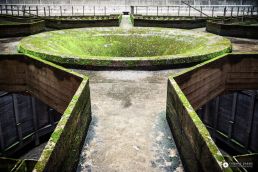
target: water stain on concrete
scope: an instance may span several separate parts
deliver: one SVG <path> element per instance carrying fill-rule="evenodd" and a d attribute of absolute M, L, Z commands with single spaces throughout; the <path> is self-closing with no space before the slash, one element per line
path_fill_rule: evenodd
<path fill-rule="evenodd" d="M 90 81 L 93 119 L 98 120 L 97 125 L 92 123 L 82 151 L 81 158 L 77 171 L 168 171 L 183 171 L 183 167 L 165 116 L 166 94 L 166 88 L 167 76 L 172 72 L 177 72 L 180 70 L 172 70 L 151 72 L 141 71 L 76 71 L 89 75 Z M 91 131 L 95 135 L 92 137 Z"/>
<path fill-rule="evenodd" d="M 23 37 L 15 37 L 13 38 L 0 38 L 0 50 L 1 54 L 13 54 L 18 52 L 17 50 L 17 46 L 19 42 L 22 38 Z"/>

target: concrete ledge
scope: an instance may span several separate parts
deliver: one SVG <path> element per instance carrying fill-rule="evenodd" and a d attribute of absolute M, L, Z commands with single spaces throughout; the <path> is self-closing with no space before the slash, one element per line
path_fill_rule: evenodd
<path fill-rule="evenodd" d="M 250 25 L 240 24 L 236 24 L 236 22 L 239 22 L 243 19 L 239 18 L 234 18 L 236 19 L 227 19 L 226 21 L 220 20 L 208 20 L 206 26 L 206 31 L 209 32 L 224 36 L 230 36 L 237 37 L 250 38 L 257 39 L 258 37 L 257 31 L 258 29 L 258 18 L 247 18 L 243 21 L 248 22 L 248 20 L 256 20 L 257 25 Z"/>
<path fill-rule="evenodd" d="M 58 29 L 80 28 L 85 27 L 110 27 L 119 26 L 121 16 L 119 15 L 109 15 L 105 16 L 69 16 L 71 17 L 64 16 L 60 17 L 62 16 L 57 17 L 45 18 L 44 19 L 46 23 L 46 27 Z"/>
<path fill-rule="evenodd" d="M 191 29 L 205 27 L 206 25 L 206 18 L 198 17 L 189 17 L 171 16 L 144 16 L 134 15 L 136 16 L 131 16 L 132 23 L 134 23 L 134 26 L 141 27 L 159 27 L 172 28 Z"/>
<path fill-rule="evenodd" d="M 166 116 L 178 148 L 186 169 L 189 171 L 230 171 L 232 170 L 229 168 L 224 169 L 221 164 L 226 161 L 213 141 L 207 129 L 198 116 L 195 111 L 210 100 L 226 91 L 249 89 L 258 89 L 258 76 L 256 73 L 258 65 L 258 54 L 250 54 L 230 54 L 218 57 L 191 68 L 178 75 L 169 78 L 168 82 Z"/>
<path fill-rule="evenodd" d="M 33 95 L 59 112 L 63 114 L 40 157 L 34 168 L 34 171 L 72 171 L 76 169 L 79 158 L 80 152 L 84 142 L 89 124 L 91 120 L 91 109 L 90 100 L 89 83 L 88 78 L 61 67 L 54 64 L 35 57 L 31 57 L 20 54 L 14 55 L 0 55 L 0 89 L 4 91 L 14 92 L 19 91 L 26 91 Z"/>
<path fill-rule="evenodd" d="M 17 17 L 2 15 L 0 15 L 0 21 L 1 19 L 4 20 L 11 22 L 9 23 L 7 22 L 2 24 L 0 23 L 0 38 L 5 37 L 11 37 L 24 36 L 33 34 L 38 33 L 44 30 L 45 28 L 45 21 L 43 20 L 28 18 Z"/>

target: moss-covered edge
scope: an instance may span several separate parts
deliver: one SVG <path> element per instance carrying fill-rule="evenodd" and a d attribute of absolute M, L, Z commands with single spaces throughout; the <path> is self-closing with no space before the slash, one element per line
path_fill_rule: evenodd
<path fill-rule="evenodd" d="M 1 26 L 10 26 L 17 25 L 22 26 L 30 24 L 33 25 L 31 24 L 43 23 L 44 21 L 44 20 L 37 18 L 28 17 L 18 16 L 13 16 L 0 14 L 0 17 L 5 17 L 10 19 L 10 20 L 14 19 L 18 19 L 22 21 L 15 21 L 18 23 L 14 24 L 8 24 L 0 25 Z M 33 22 L 27 22 L 23 19 L 30 20 Z"/>
<path fill-rule="evenodd" d="M 196 65 L 186 69 L 180 72 L 175 74 L 171 74 L 170 78 L 174 78 L 178 76 L 182 75 L 191 71 L 195 69 L 203 66 L 217 60 L 226 56 L 230 54 L 236 55 L 247 54 L 257 54 L 257 52 L 232 52 L 230 53 L 226 53 L 213 58 L 208 60 Z"/>
<path fill-rule="evenodd" d="M 169 77 L 169 81 L 176 91 L 179 98 L 182 104 L 185 108 L 187 110 L 187 114 L 189 115 L 192 120 L 192 121 L 198 130 L 202 138 L 202 140 L 204 140 L 212 155 L 222 169 L 223 169 L 227 172 L 231 172 L 232 170 L 229 168 L 224 169 L 222 165 L 225 161 L 226 162 L 222 154 L 212 139 L 207 129 L 197 114 L 188 100 L 182 91 L 179 86 L 176 82 L 173 77 Z"/>
<path fill-rule="evenodd" d="M 95 21 L 108 20 L 117 19 L 121 18 L 121 15 L 119 14 L 112 14 L 114 15 L 110 14 L 112 15 L 101 15 L 89 16 L 91 15 L 85 16 L 87 15 L 83 16 L 54 16 L 48 17 L 50 16 L 43 17 L 41 18 L 45 20 L 62 21 Z M 76 19 L 68 19 L 70 18 L 78 18 Z M 81 17 L 81 20 L 76 20 L 79 19 L 80 19 Z"/>
<path fill-rule="evenodd" d="M 119 24 L 120 25 L 122 19 L 122 15 L 121 14 L 118 16 Z"/>
<path fill-rule="evenodd" d="M 85 88 L 89 83 L 89 79 L 88 77 L 78 73 L 72 71 L 61 66 L 59 66 L 53 63 L 34 56 L 28 55 L 27 57 L 38 61 L 47 65 L 58 69 L 71 74 L 78 77 L 82 79 L 82 80 L 79 86 L 66 109 L 58 123 L 49 140 L 42 153 L 41 154 L 40 158 L 37 162 L 35 166 L 33 171 L 36 172 L 41 172 L 45 171 L 45 168 L 47 168 L 47 164 L 53 151 L 54 151 L 56 143 L 57 143 L 69 119 L 69 118 L 75 109 L 75 107 L 77 104 L 79 98 Z M 9 58 L 18 58 L 14 55 L 22 55 L 20 54 L 0 54 L 0 59 L 2 55 L 3 56 L 9 56 Z"/>
<path fill-rule="evenodd" d="M 79 87 L 73 97 L 71 101 L 66 109 L 57 125 L 48 142 L 43 151 L 39 159 L 34 168 L 34 172 L 41 172 L 45 169 L 50 157 L 52 152 L 54 151 L 56 143 L 57 143 L 61 135 L 62 134 L 67 122 L 68 122 L 69 118 L 72 113 L 81 94 L 84 88 L 88 83 L 88 79 L 86 76 L 81 83 Z"/>
<path fill-rule="evenodd" d="M 187 112 L 187 113 L 198 130 L 202 138 L 206 143 L 212 155 L 219 165 L 223 171 L 227 171 L 229 172 L 233 170 L 230 168 L 226 168 L 226 169 L 221 165 L 226 161 L 222 154 L 212 139 L 207 129 L 204 124 L 199 117 L 188 100 L 178 84 L 177 83 L 174 78 L 178 76 L 182 75 L 191 71 L 195 69 L 203 66 L 214 61 L 215 61 L 228 55 L 229 54 L 224 54 L 226 55 L 222 55 L 210 60 L 204 62 L 195 66 L 185 70 L 180 73 L 173 75 L 169 76 L 169 80 L 172 86 L 176 92 L 181 104 L 184 106 Z M 249 54 L 256 54 L 258 53 L 254 53 L 246 52 Z M 235 54 L 244 54 L 242 53 L 232 53 Z"/>
<path fill-rule="evenodd" d="M 133 26 L 134 26 L 134 20 L 135 18 L 133 14 L 130 14 L 130 19 Z"/>
<path fill-rule="evenodd" d="M 246 38 L 256 39 L 258 38 L 257 34 L 258 26 L 252 25 L 233 24 L 227 21 L 229 21 L 232 19 L 230 18 L 214 18 L 216 19 L 207 20 L 206 25 L 206 31 L 212 33 L 223 36 L 228 36 Z M 226 21 L 228 22 L 225 22 Z"/>
<path fill-rule="evenodd" d="M 77 73 L 63 67 L 57 65 L 48 61 L 46 61 L 37 57 L 33 56 L 28 56 L 28 57 L 36 60 L 48 65 L 76 76 L 81 78 L 82 80 L 76 92 L 73 96 L 68 106 L 62 116 L 50 138 L 41 155 L 40 158 L 36 164 L 33 171 L 38 172 L 44 171 L 44 169 L 45 169 L 52 152 L 55 148 L 55 146 L 59 139 L 64 129 L 69 118 L 72 113 L 81 94 L 86 85 L 90 82 L 89 81 L 88 77 Z"/>
<path fill-rule="evenodd" d="M 227 41 L 227 45 L 225 45 L 225 48 L 219 50 L 211 53 L 196 55 L 186 55 L 182 57 L 171 56 L 167 56 L 143 57 L 135 57 L 131 59 L 125 59 L 116 57 L 107 59 L 108 58 L 100 58 L 102 59 L 92 58 L 85 59 L 77 58 L 71 58 L 69 57 L 63 58 L 59 56 L 52 55 L 31 51 L 27 49 L 20 43 L 18 46 L 18 51 L 26 55 L 32 56 L 39 57 L 45 60 L 62 65 L 75 66 L 81 66 L 104 67 L 120 67 L 124 68 L 137 67 L 164 66 L 184 64 L 188 64 L 205 61 L 224 54 L 229 53 L 232 51 L 232 47 L 231 43 L 228 39 Z"/>
<path fill-rule="evenodd" d="M 25 18 L 26 20 L 24 20 L 20 22 L 15 23 L 7 24 L 0 25 L 0 38 L 11 37 L 24 36 L 31 35 L 37 33 L 38 33 L 45 30 L 45 21 L 40 19 L 29 18 Z M 27 19 L 28 21 L 29 19 L 33 21 L 31 22 L 26 22 Z M 17 18 L 21 20 L 24 18 L 22 18 Z M 7 17 L 11 18 L 10 16 Z"/>

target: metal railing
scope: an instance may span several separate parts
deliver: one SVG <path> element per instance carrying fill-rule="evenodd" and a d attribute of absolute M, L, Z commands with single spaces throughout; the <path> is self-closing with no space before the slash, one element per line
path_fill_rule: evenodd
<path fill-rule="evenodd" d="M 130 6 L 126 7 L 127 6 L 97 6 L 81 5 L 75 4 L 77 5 L 69 4 L 54 4 L 56 5 L 50 4 L 25 4 L 27 5 L 21 4 L 0 4 L 0 14 L 14 15 L 17 16 L 69 16 L 100 15 L 120 14 L 124 11 L 128 11 L 130 10 Z"/>
<path fill-rule="evenodd" d="M 208 17 L 225 16 L 232 16 L 253 15 L 258 15 L 258 9 L 256 6 L 248 5 L 225 5 L 227 6 L 221 5 L 177 5 L 175 6 L 135 6 L 131 7 L 131 13 L 133 13 L 137 15 L 164 16 L 201 16 L 205 17 L 210 16 Z"/>
<path fill-rule="evenodd" d="M 32 15 L 39 16 L 72 16 L 95 15 L 101 15 L 120 14 L 125 11 L 127 11 L 137 15 L 174 16 L 208 16 L 212 17 L 219 16 L 233 16 L 254 15 L 258 15 L 258 9 L 256 6 L 248 5 L 187 5 L 161 6 L 124 6 L 120 5 L 108 6 L 98 6 L 72 4 L 0 4 L 0 13 L 3 14 L 22 16 L 28 16 Z"/>

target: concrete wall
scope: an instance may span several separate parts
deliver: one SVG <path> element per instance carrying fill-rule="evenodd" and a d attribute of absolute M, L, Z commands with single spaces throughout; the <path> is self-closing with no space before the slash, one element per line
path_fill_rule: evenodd
<path fill-rule="evenodd" d="M 30 19 L 22 18 L 10 16 L 6 16 L 2 15 L 4 16 L 0 16 L 0 20 L 12 22 L 15 22 L 15 24 L 1 24 L 0 27 L 0 38 L 5 37 L 11 37 L 24 36 L 34 34 L 42 31 L 45 30 L 45 22 L 44 20 L 40 20 L 34 19 L 36 20 Z M 9 15 L 11 14 L 10 12 Z"/>
<path fill-rule="evenodd" d="M 155 27 L 176 28 L 187 29 L 191 29 L 205 27 L 206 25 L 206 19 L 200 18 L 178 18 L 178 20 L 164 20 L 163 18 L 157 19 L 155 15 L 153 18 L 156 18 L 155 20 L 150 17 L 143 16 L 137 16 L 137 15 L 132 17 L 134 26 L 139 27 Z"/>
<path fill-rule="evenodd" d="M 75 171 L 77 166 L 81 149 L 83 145 L 91 118 L 91 110 L 89 86 L 89 82 L 87 78 L 81 75 L 75 73 L 49 62 L 36 58 L 29 57 L 21 54 L 15 55 L 0 55 L 0 90 L 11 92 L 20 91 L 26 91 L 36 97 L 62 114 L 62 116 L 50 138 L 41 155 L 40 158 L 35 167 L 35 171 L 39 172 L 42 171 Z"/>
<path fill-rule="evenodd" d="M 218 171 L 231 170 L 229 169 L 223 169 L 222 164 L 225 161 L 222 155 L 213 141 L 207 129 L 198 116 L 195 111 L 200 107 L 218 95 L 226 91 L 249 89 L 258 89 L 258 59 L 257 61 L 258 54 L 229 54 L 229 55 L 208 61 L 196 66 L 180 75 L 173 77 L 168 80 L 167 105 L 167 110 L 166 112 L 168 121 L 182 159 L 187 170 L 192 171 Z"/>
<path fill-rule="evenodd" d="M 82 78 L 74 76 L 69 73 L 65 73 L 61 70 L 58 69 L 51 66 L 47 67 L 48 65 L 36 60 L 21 55 L 17 55 L 17 57 L 22 57 L 19 61 L 12 57 L 16 55 L 5 55 L 6 60 L 1 60 L 0 69 L 0 90 L 10 92 L 23 92 L 28 91 L 34 96 L 41 100 L 46 104 L 49 105 L 60 113 L 64 112 L 80 84 Z"/>
<path fill-rule="evenodd" d="M 230 36 L 235 37 L 250 38 L 257 39 L 258 37 L 257 33 L 258 27 L 258 26 L 253 25 L 249 25 L 249 23 L 256 23 L 258 22 L 258 18 L 250 17 L 246 17 L 243 24 L 236 24 L 242 22 L 242 18 L 240 16 L 239 18 L 229 19 L 225 20 L 225 22 L 221 20 L 217 20 L 211 21 L 211 20 L 206 22 L 206 31 L 208 32 L 217 34 L 223 36 Z M 247 23 L 248 23 L 248 24 L 244 24 Z"/>

